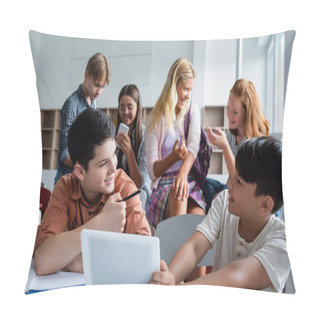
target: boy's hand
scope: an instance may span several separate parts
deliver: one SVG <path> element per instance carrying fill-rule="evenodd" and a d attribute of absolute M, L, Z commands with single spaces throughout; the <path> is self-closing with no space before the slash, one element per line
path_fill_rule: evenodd
<path fill-rule="evenodd" d="M 152 284 L 169 285 L 175 285 L 175 281 L 174 277 L 169 270 L 164 260 L 161 260 L 160 263 L 160 272 L 154 272 L 152 275 L 152 280 L 148 283 Z"/>
<path fill-rule="evenodd" d="M 126 202 L 117 202 L 122 199 L 119 192 L 110 196 L 99 214 L 100 216 L 100 222 L 101 224 L 100 228 L 106 231 L 119 232 L 123 232 L 124 227 L 126 222 Z"/>

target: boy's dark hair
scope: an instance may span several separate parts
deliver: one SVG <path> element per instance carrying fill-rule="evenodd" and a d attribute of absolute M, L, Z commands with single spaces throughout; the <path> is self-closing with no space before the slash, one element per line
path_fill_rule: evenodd
<path fill-rule="evenodd" d="M 274 213 L 280 209 L 283 204 L 282 181 L 282 141 L 276 137 L 268 136 L 262 136 L 260 137 L 252 138 L 245 141 L 238 150 L 236 157 L 236 163 L 235 165 L 239 175 L 246 183 L 255 183 L 257 186 L 255 194 L 256 196 L 263 195 L 267 195 L 271 196 L 274 202 L 274 206 L 271 212 Z"/>
<path fill-rule="evenodd" d="M 112 121 L 108 115 L 100 110 L 89 108 L 80 113 L 69 129 L 68 138 L 68 148 L 71 160 L 74 165 L 78 161 L 84 168 L 87 172 L 89 161 L 95 157 L 95 147 L 102 144 L 108 139 L 115 139 L 115 130 Z"/>

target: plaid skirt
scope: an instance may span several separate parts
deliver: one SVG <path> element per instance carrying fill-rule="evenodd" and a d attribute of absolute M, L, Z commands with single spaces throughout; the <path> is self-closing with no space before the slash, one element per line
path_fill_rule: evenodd
<path fill-rule="evenodd" d="M 163 220 L 169 193 L 170 193 L 173 183 L 179 171 L 169 173 L 165 174 L 160 178 L 157 188 L 152 190 L 151 201 L 146 209 L 147 214 L 147 218 L 150 224 L 156 228 L 157 224 Z M 197 183 L 190 174 L 188 177 L 189 193 L 189 198 L 192 198 L 206 213 L 206 203 L 204 199 L 202 191 L 199 187 Z"/>

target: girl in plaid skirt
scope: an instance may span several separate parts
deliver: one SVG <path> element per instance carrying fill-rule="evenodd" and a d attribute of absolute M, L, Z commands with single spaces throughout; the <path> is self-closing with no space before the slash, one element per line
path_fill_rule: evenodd
<path fill-rule="evenodd" d="M 200 113 L 198 107 L 192 107 L 190 111 L 190 123 L 188 137 L 185 137 L 183 128 L 185 116 L 190 108 L 190 100 L 195 74 L 192 64 L 186 58 L 180 58 L 174 62 L 170 70 L 165 84 L 161 94 L 148 118 L 145 139 L 146 149 L 147 167 L 148 173 L 152 181 L 151 186 L 151 202 L 147 208 L 147 217 L 151 225 L 155 226 L 162 220 L 177 215 L 189 213 L 205 215 L 206 206 L 202 192 L 194 178 L 190 173 L 191 168 L 199 150 L 200 136 Z"/>

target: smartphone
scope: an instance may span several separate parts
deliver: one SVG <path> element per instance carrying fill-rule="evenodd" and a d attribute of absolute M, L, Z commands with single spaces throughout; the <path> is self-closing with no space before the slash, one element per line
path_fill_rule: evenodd
<path fill-rule="evenodd" d="M 128 134 L 129 128 L 128 126 L 122 123 L 121 122 L 118 130 L 118 133 L 123 133 Z M 118 143 L 116 142 L 117 147 L 119 147 Z"/>
<path fill-rule="evenodd" d="M 118 133 L 124 132 L 122 133 L 128 134 L 129 128 L 128 126 L 122 123 L 121 122 L 119 128 Z"/>

